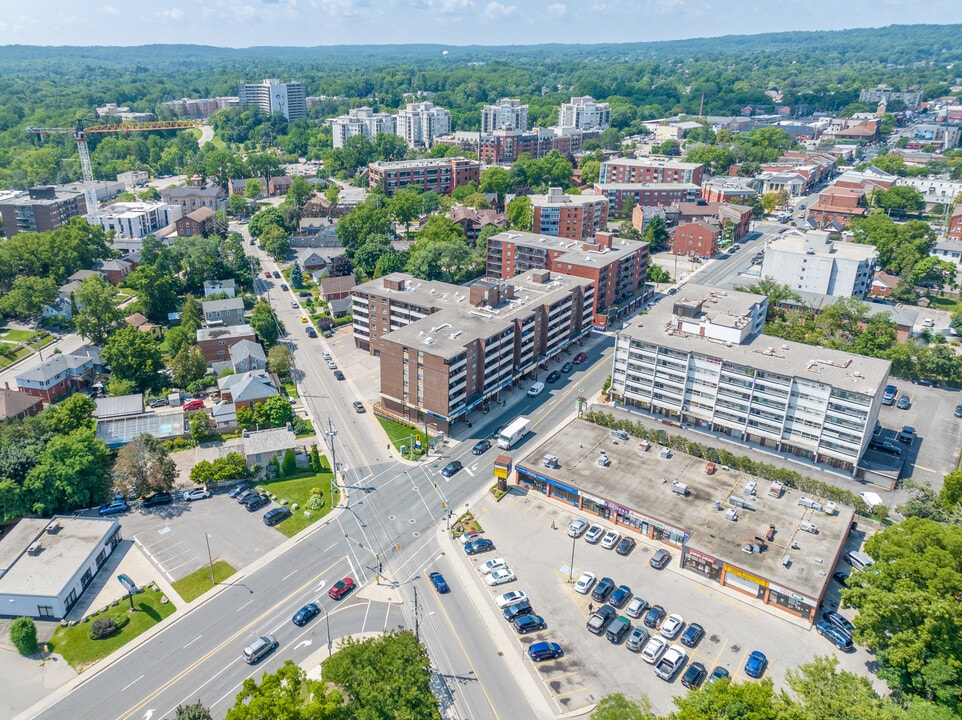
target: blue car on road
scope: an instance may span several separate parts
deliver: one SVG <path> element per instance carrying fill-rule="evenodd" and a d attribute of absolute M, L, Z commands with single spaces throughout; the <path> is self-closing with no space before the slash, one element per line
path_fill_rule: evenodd
<path fill-rule="evenodd" d="M 441 573 L 436 571 L 429 573 L 429 577 L 436 590 L 440 594 L 444 594 L 449 592 L 449 587 L 446 582 Z"/>
<path fill-rule="evenodd" d="M 123 499 L 115 499 L 107 504 L 101 505 L 98 511 L 100 516 L 105 516 L 127 512 L 129 509 L 128 503 Z"/>

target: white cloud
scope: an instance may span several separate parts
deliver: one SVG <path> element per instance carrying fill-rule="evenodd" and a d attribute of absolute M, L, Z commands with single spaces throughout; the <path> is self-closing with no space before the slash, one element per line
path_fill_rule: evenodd
<path fill-rule="evenodd" d="M 170 19 L 175 20 L 179 20 L 185 16 L 184 12 L 178 8 L 170 8 L 158 12 L 157 15 L 161 17 Z"/>
<path fill-rule="evenodd" d="M 496 1 L 491 1 L 485 8 L 484 15 L 490 19 L 497 19 L 506 17 L 515 14 L 518 9 L 516 5 L 505 5 Z"/>
<path fill-rule="evenodd" d="M 473 0 L 427 0 L 428 7 L 435 9 L 442 13 L 456 13 L 470 8 L 474 5 Z"/>
<path fill-rule="evenodd" d="M 557 17 L 563 17 L 567 12 L 568 8 L 566 4 L 562 3 L 555 3 L 548 6 L 547 9 L 548 13 Z"/>
<path fill-rule="evenodd" d="M 121 12 L 118 9 L 111 5 L 105 5 L 102 9 L 105 14 L 116 16 L 120 16 Z"/>

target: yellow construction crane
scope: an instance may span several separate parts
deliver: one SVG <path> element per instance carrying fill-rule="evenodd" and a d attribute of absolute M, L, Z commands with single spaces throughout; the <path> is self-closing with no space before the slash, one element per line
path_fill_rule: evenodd
<path fill-rule="evenodd" d="M 27 127 L 26 132 L 41 138 L 48 135 L 72 134 L 77 144 L 82 168 L 84 191 L 88 214 L 96 211 L 98 207 L 87 141 L 87 134 L 117 133 L 128 134 L 132 132 L 159 130 L 180 130 L 193 128 L 203 124 L 200 120 L 183 119 L 177 120 L 115 123 L 83 127 L 83 120 L 78 120 L 75 128 L 47 128 Z"/>

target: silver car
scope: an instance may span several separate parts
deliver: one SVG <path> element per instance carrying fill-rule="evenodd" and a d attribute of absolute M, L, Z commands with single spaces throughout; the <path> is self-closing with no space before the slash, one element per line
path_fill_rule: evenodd
<path fill-rule="evenodd" d="M 648 642 L 650 635 L 647 629 L 643 627 L 635 627 L 629 635 L 626 641 L 626 647 L 633 652 L 641 652 L 647 642 Z"/>
<path fill-rule="evenodd" d="M 588 529 L 588 522 L 582 519 L 576 519 L 569 525 L 568 532 L 569 537 L 576 538 L 581 536 Z"/>

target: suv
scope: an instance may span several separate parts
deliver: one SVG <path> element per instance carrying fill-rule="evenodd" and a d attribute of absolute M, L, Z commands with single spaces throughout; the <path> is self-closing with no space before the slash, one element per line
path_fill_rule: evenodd
<path fill-rule="evenodd" d="M 266 526 L 273 526 L 292 516 L 292 512 L 289 507 L 281 506 L 270 510 L 264 515 L 263 520 Z"/>
<path fill-rule="evenodd" d="M 588 631 L 599 636 L 603 634 L 612 620 L 617 615 L 617 611 L 609 605 L 603 605 L 596 610 L 589 618 L 586 624 Z"/>
<path fill-rule="evenodd" d="M 270 503 L 270 498 L 265 494 L 258 494 L 250 497 L 243 503 L 248 512 L 253 512 L 265 506 Z"/>
<path fill-rule="evenodd" d="M 629 620 L 623 616 L 617 616 L 609 625 L 606 632 L 606 638 L 613 644 L 620 644 L 625 637 L 631 630 L 632 626 Z"/>
<path fill-rule="evenodd" d="M 882 401 L 882 405 L 890 406 L 894 404 L 898 391 L 897 385 L 887 385 L 885 388 Z"/>
<path fill-rule="evenodd" d="M 585 541 L 590 544 L 597 544 L 601 539 L 605 532 L 601 526 L 593 524 L 584 537 Z"/>
<path fill-rule="evenodd" d="M 580 537 L 588 529 L 588 523 L 583 519 L 576 519 L 569 525 L 568 532 L 568 536 L 574 538 Z"/>
<path fill-rule="evenodd" d="M 652 568 L 661 569 L 665 567 L 671 559 L 671 554 L 666 550 L 660 549 L 650 558 L 650 564 Z"/>
<path fill-rule="evenodd" d="M 529 657 L 535 662 L 539 662 L 548 659 L 552 659 L 560 657 L 563 653 L 561 646 L 556 643 L 550 642 L 539 642 L 531 645 L 528 651 Z"/>
<path fill-rule="evenodd" d="M 667 681 L 671 680 L 683 664 L 687 658 L 687 654 L 679 648 L 675 646 L 670 646 L 655 667 L 655 674 L 660 678 Z"/>
<path fill-rule="evenodd" d="M 916 431 L 914 427 L 905 425 L 898 435 L 898 441 L 904 443 L 911 445 L 913 444 L 916 437 Z"/>
<path fill-rule="evenodd" d="M 533 609 L 528 600 L 525 599 L 508 606 L 503 609 L 503 616 L 507 621 L 512 622 L 522 616 L 533 614 Z"/>
<path fill-rule="evenodd" d="M 648 641 L 650 636 L 648 631 L 643 627 L 635 627 L 630 634 L 626 642 L 627 649 L 634 652 L 641 652 L 645 645 Z"/>
<path fill-rule="evenodd" d="M 173 498 L 171 494 L 167 492 L 160 491 L 147 496 L 142 500 L 142 507 L 146 508 L 161 505 L 169 504 L 173 502 Z"/>
<path fill-rule="evenodd" d="M 273 635 L 266 635 L 258 638 L 244 649 L 242 656 L 245 662 L 251 665 L 255 664 L 278 647 L 278 642 Z"/>
<path fill-rule="evenodd" d="M 615 585 L 613 579 L 606 577 L 602 577 L 595 586 L 591 594 L 592 599 L 600 603 L 605 603 L 614 589 Z"/>

